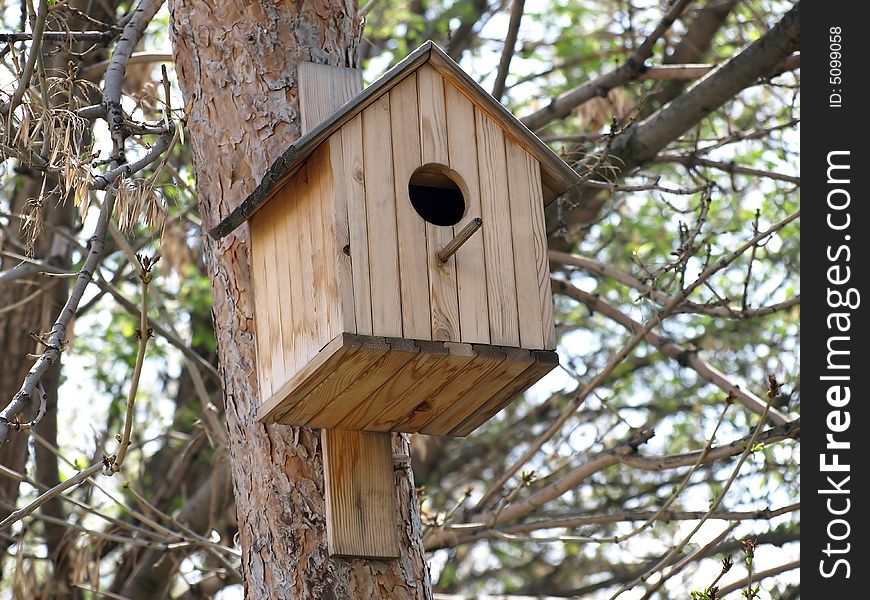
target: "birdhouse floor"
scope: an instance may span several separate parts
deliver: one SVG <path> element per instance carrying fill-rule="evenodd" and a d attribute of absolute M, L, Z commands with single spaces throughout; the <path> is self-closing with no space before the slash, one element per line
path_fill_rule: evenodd
<path fill-rule="evenodd" d="M 416 432 L 442 436 L 465 436 L 492 417 L 513 399 L 558 365 L 558 355 L 552 351 L 449 342 L 439 342 L 367 336 L 344 333 L 332 340 L 303 368 L 261 405 L 258 417 L 261 421 L 319 428 L 352 430 Z"/>

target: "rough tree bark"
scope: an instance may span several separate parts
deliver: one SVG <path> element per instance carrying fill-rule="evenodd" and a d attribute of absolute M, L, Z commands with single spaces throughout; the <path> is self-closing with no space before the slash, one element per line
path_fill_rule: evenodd
<path fill-rule="evenodd" d="M 246 598 L 432 598 L 421 540 L 421 529 L 411 473 L 401 470 L 396 472 L 401 556 L 398 561 L 331 560 L 326 550 L 322 453 L 317 431 L 263 425 L 256 421 L 257 392 L 247 230 L 245 226 L 220 242 L 204 239 L 206 259 L 212 282 L 214 319 L 221 373 L 223 377 L 234 486 L 238 513 Z M 304 60 L 341 66 L 354 66 L 361 25 L 354 0 L 275 3 L 264 0 L 249 2 L 207 2 L 200 0 L 170 0 L 171 24 L 177 74 L 189 111 L 188 123 L 204 232 L 214 226 L 252 191 L 259 177 L 299 133 L 296 66 Z M 397 452 L 407 452 L 407 442 L 397 435 L 393 444 Z"/>

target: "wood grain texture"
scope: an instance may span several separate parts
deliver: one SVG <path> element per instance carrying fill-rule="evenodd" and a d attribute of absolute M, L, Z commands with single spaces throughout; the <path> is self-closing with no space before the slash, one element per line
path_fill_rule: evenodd
<path fill-rule="evenodd" d="M 367 408 L 365 401 L 411 360 L 417 356 L 420 350 L 412 340 L 389 338 L 385 340 L 390 350 L 384 354 L 369 352 L 369 356 L 357 356 L 354 360 L 365 361 L 365 369 L 352 384 L 343 391 L 309 422 L 310 426 L 333 428 L 341 424 L 346 427 L 354 422 L 354 416 L 359 417 Z"/>
<path fill-rule="evenodd" d="M 373 334 L 394 337 L 402 337 L 402 321 L 395 196 L 390 135 L 390 107 L 389 96 L 385 94 L 362 112 L 363 130 L 363 148 L 365 159 L 364 175 L 368 229 L 369 261 Z"/>
<path fill-rule="evenodd" d="M 347 357 L 340 367 L 310 393 L 306 401 L 309 407 L 305 414 L 299 415 L 297 422 L 313 427 L 333 428 L 346 413 L 347 409 L 355 406 L 360 383 L 366 379 L 365 374 L 382 360 L 390 352 L 390 347 L 383 338 L 366 336 L 361 338 L 361 346 L 352 354 Z"/>
<path fill-rule="evenodd" d="M 419 432 L 430 435 L 447 435 L 489 398 L 477 388 L 483 385 L 486 390 L 485 380 L 492 380 L 491 374 L 495 369 L 502 368 L 506 357 L 497 347 L 476 345 L 473 346 L 475 357 L 471 364 L 467 365 L 461 376 L 456 378 L 443 390 L 443 394 L 451 399 L 441 411 L 419 428 Z"/>
<path fill-rule="evenodd" d="M 394 165 L 394 180 L 400 276 L 402 327 L 404 337 L 415 339 L 431 339 L 432 333 L 430 310 L 428 265 L 426 242 L 426 225 L 412 206 L 409 195 L 409 182 L 414 171 L 421 166 L 420 123 L 418 108 L 416 74 L 412 74 L 390 91 L 390 116 Z"/>
<path fill-rule="evenodd" d="M 511 218 L 509 207 L 504 135 L 501 127 L 486 114 L 475 107 L 475 116 L 482 216 L 483 220 L 484 248 L 490 334 L 491 345 L 519 346 L 519 330 L 517 308 L 517 292 L 515 283 Z"/>
<path fill-rule="evenodd" d="M 416 432 L 439 412 L 445 410 L 456 398 L 449 390 L 456 379 L 464 379 L 464 371 L 476 357 L 469 346 L 457 349 L 444 345 L 448 353 L 441 356 L 439 360 L 432 361 L 424 376 L 417 379 L 395 398 L 384 411 L 366 425 L 366 430 Z"/>
<path fill-rule="evenodd" d="M 341 174 L 347 194 L 347 203 L 352 277 L 354 293 L 354 312 L 357 334 L 372 335 L 372 306 L 369 258 L 368 228 L 364 172 L 365 174 L 362 133 L 362 116 L 357 116 L 346 124 L 340 131 L 342 145 L 343 167 Z"/>
<path fill-rule="evenodd" d="M 474 112 L 474 106 L 454 85 L 447 83 L 445 89 L 449 167 L 463 179 L 466 188 L 463 192 L 466 204 L 466 212 L 462 219 L 453 229 L 456 234 L 473 219 L 481 216 L 480 194 Z M 455 255 L 460 331 L 459 341 L 475 344 L 490 344 L 488 305 L 486 287 L 486 270 L 484 256 L 484 236 L 481 230 L 465 243 Z"/>
<path fill-rule="evenodd" d="M 402 401 L 406 394 L 416 386 L 420 386 L 445 358 L 449 351 L 441 344 L 433 344 L 429 345 L 424 341 L 416 341 L 420 347 L 420 351 L 398 369 L 376 390 L 366 398 L 360 400 L 356 408 L 344 419 L 337 426 L 344 429 L 364 429 L 371 430 L 370 424 L 394 405 Z"/>
<path fill-rule="evenodd" d="M 527 167 L 532 188 L 531 225 L 534 241 L 534 258 L 536 269 L 538 296 L 542 326 L 543 348 L 549 350 L 556 350 L 556 340 L 554 313 L 548 253 L 548 242 L 543 204 L 535 199 L 543 197 L 540 163 L 530 155 L 526 155 Z"/>
<path fill-rule="evenodd" d="M 335 200 L 329 146 L 325 144 L 313 154 L 309 160 L 309 200 L 312 210 L 309 226 L 312 236 L 312 248 L 314 253 L 311 257 L 315 274 L 314 279 L 317 290 L 316 315 L 318 322 L 318 335 L 316 342 L 318 350 L 330 340 L 343 331 L 341 316 L 341 302 L 338 277 L 338 261 L 342 252 L 337 243 L 335 228 Z"/>
<path fill-rule="evenodd" d="M 256 313 L 255 328 L 265 334 L 256 336 L 256 358 L 259 389 L 262 399 L 268 398 L 273 393 L 271 360 L 272 346 L 267 333 L 269 325 L 268 287 L 265 262 L 267 253 L 268 237 L 272 234 L 266 230 L 270 223 L 268 218 L 260 220 L 259 216 L 250 222 L 250 235 L 252 240 L 251 263 L 251 277 L 254 290 L 254 302 Z"/>
<path fill-rule="evenodd" d="M 323 429 L 321 434 L 323 446 L 328 550 L 331 556 L 347 556 L 380 559 L 397 558 L 399 554 L 396 532 L 396 497 L 390 434 Z"/>
<path fill-rule="evenodd" d="M 530 355 L 530 360 L 524 370 L 513 378 L 499 390 L 489 393 L 489 399 L 457 427 L 450 432 L 451 436 L 465 436 L 490 419 L 520 394 L 524 392 L 558 365 L 558 357 L 554 351 L 532 351 Z M 521 366 L 525 360 L 516 360 L 516 367 Z"/>
<path fill-rule="evenodd" d="M 331 338 L 343 331 L 356 333 L 351 257 L 343 251 L 350 243 L 348 219 L 348 201 L 349 187 L 344 167 L 342 136 L 337 132 L 325 145 L 314 152 L 308 160 L 316 165 L 323 160 L 322 153 L 328 152 L 329 166 L 322 165 L 316 170 L 324 174 L 318 178 L 325 259 L 323 263 L 327 277 L 327 297 L 331 299 L 337 296 L 340 303 L 328 305 L 327 321 L 329 325 L 327 337 Z M 363 89 L 362 71 L 306 62 L 299 65 L 299 94 L 302 134 L 306 133 L 320 122 L 329 117 L 342 105 Z"/>
<path fill-rule="evenodd" d="M 282 384 L 302 367 L 296 341 L 297 321 L 295 300 L 292 296 L 291 275 L 291 248 L 294 244 L 292 228 L 294 224 L 296 211 L 281 205 L 286 203 L 276 202 L 274 206 L 273 220 L 274 228 L 272 249 L 274 253 L 275 271 L 271 275 L 279 301 L 278 313 L 270 315 L 270 320 L 277 320 L 280 324 L 280 345 L 271 351 L 281 354 L 284 365 L 284 373 L 280 380 L 275 381 Z"/>
<path fill-rule="evenodd" d="M 438 341 L 460 341 L 460 321 L 455 256 L 443 262 L 436 255 L 453 239 L 453 228 L 435 225 L 427 222 L 425 226 L 428 263 L 432 339 Z M 428 65 L 423 65 L 417 73 L 422 164 L 436 164 L 448 168 L 450 163 L 449 154 L 446 101 L 443 78 L 437 71 Z"/>
<path fill-rule="evenodd" d="M 418 97 L 420 118 L 420 134 L 423 163 L 437 163 L 444 166 L 449 166 L 448 136 L 446 126 L 446 111 L 443 78 L 435 69 L 427 65 L 422 65 L 417 72 Z"/>
<path fill-rule="evenodd" d="M 544 349 L 542 319 L 543 308 L 541 303 L 535 247 L 535 238 L 533 229 L 532 202 L 542 203 L 542 199 L 538 196 L 539 188 L 533 187 L 531 166 L 528 160 L 533 160 L 523 148 L 508 138 L 505 142 L 512 232 L 512 240 L 516 289 L 520 346 L 527 349 Z"/>
<path fill-rule="evenodd" d="M 432 435 L 465 435 L 490 418 L 557 364 L 559 359 L 552 351 L 531 351 L 517 348 L 398 338 L 385 338 L 344 333 L 330 342 L 321 352 L 261 407 L 257 419 L 289 425 L 354 430 L 422 432 Z"/>
<path fill-rule="evenodd" d="M 332 222 L 332 234 L 335 240 L 335 267 L 338 289 L 340 321 L 340 331 L 353 333 L 357 333 L 355 309 L 354 286 L 350 248 L 350 231 L 348 209 L 349 184 L 347 175 L 344 171 L 344 154 L 341 131 L 327 141 L 329 155 L 332 185 L 332 189 L 321 189 L 321 196 L 331 205 L 333 217 Z"/>
<path fill-rule="evenodd" d="M 341 334 L 331 341 L 318 353 L 314 359 L 308 362 L 295 374 L 260 405 L 257 414 L 258 421 L 275 422 L 279 419 L 298 402 L 304 398 L 335 370 L 339 368 L 350 354 L 362 344 L 357 337 L 350 334 Z"/>
<path fill-rule="evenodd" d="M 301 124 L 301 133 L 305 134 L 321 122 L 329 117 L 343 104 L 352 98 L 363 89 L 363 82 L 362 71 L 358 69 L 344 68 L 308 62 L 298 64 L 299 97 Z"/>

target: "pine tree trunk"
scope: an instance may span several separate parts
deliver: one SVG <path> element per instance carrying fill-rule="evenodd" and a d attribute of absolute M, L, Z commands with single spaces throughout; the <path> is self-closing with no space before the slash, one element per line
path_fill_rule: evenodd
<path fill-rule="evenodd" d="M 421 528 L 411 473 L 399 470 L 396 475 L 399 511 L 396 517 L 402 555 L 398 562 L 330 559 L 327 552 L 322 454 L 317 431 L 259 424 L 255 417 L 258 402 L 247 227 L 243 227 L 220 242 L 204 239 L 206 259 L 212 280 L 213 310 L 221 373 L 223 377 L 232 466 L 242 548 L 246 599 L 313 598 L 432 598 L 421 540 Z M 206 232 L 251 192 L 260 176 L 299 134 L 296 69 L 300 60 L 352 67 L 360 32 L 356 4 L 350 0 L 317 0 L 305 2 L 212 2 L 172 0 L 170 4 L 172 33 L 178 78 L 190 110 L 188 121 L 203 227 Z M 407 440 L 395 435 L 394 450 L 407 453 Z"/>

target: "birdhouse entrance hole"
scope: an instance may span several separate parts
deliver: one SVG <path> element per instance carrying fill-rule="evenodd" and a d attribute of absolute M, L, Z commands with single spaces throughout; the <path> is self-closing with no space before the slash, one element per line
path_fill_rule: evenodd
<path fill-rule="evenodd" d="M 435 164 L 427 164 L 417 169 L 412 175 L 409 182 L 409 195 L 412 206 L 416 211 L 426 222 L 439 226 L 451 226 L 457 224 L 462 218 L 465 212 L 466 205 L 463 190 L 464 184 L 458 174 L 444 166 Z"/>

